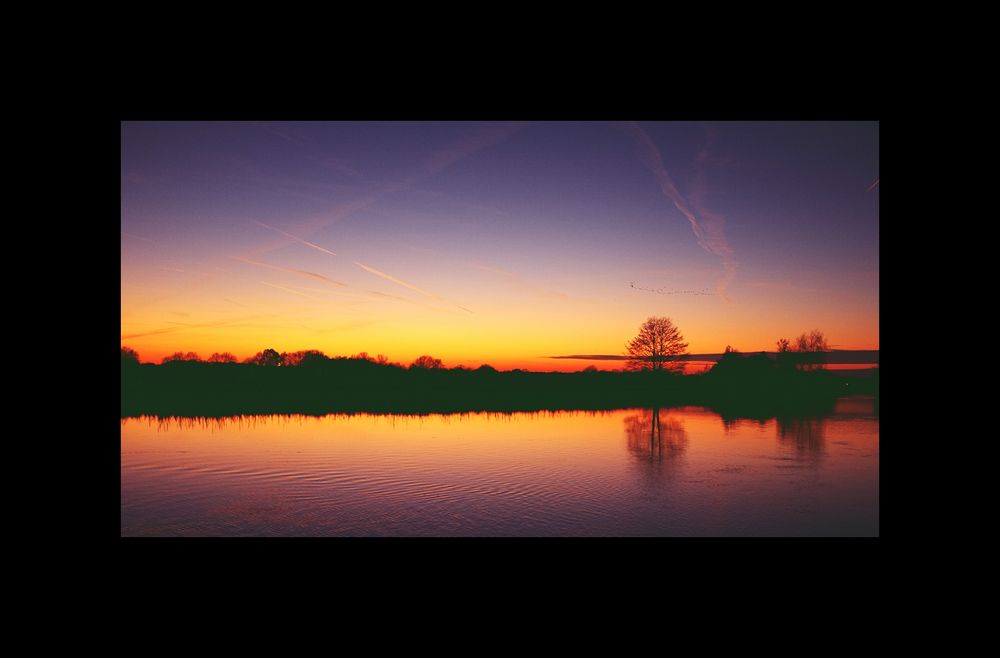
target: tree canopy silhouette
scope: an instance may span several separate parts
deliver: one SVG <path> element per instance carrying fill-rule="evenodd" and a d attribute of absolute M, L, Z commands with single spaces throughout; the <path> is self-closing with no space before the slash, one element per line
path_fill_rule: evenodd
<path fill-rule="evenodd" d="M 830 348 L 824 333 L 819 330 L 815 329 L 808 333 L 803 333 L 793 341 L 783 338 L 777 340 L 777 347 L 779 363 L 787 365 L 794 364 L 801 370 L 814 370 L 819 369 L 824 361 L 824 352 L 828 352 Z"/>
<path fill-rule="evenodd" d="M 183 352 L 175 352 L 174 354 L 167 356 L 162 359 L 162 363 L 166 363 L 174 361 L 200 361 L 200 357 L 197 353 L 193 352 L 181 353 Z"/>
<path fill-rule="evenodd" d="M 316 350 L 304 350 L 293 352 L 285 352 L 281 354 L 281 363 L 285 366 L 313 365 L 327 361 L 329 358 L 322 351 Z"/>
<path fill-rule="evenodd" d="M 274 349 L 269 348 L 258 353 L 253 357 L 248 358 L 246 362 L 261 366 L 282 366 L 284 361 L 283 356 Z"/>
<path fill-rule="evenodd" d="M 650 317 L 641 325 L 639 334 L 626 345 L 626 356 L 630 357 L 626 367 L 629 371 L 643 370 L 683 372 L 683 362 L 673 360 L 669 358 L 685 354 L 688 346 L 676 325 L 668 317 Z"/>
<path fill-rule="evenodd" d="M 422 355 L 413 362 L 410 367 L 412 369 L 440 369 L 444 366 L 441 360 L 428 355 Z"/>
<path fill-rule="evenodd" d="M 829 351 L 829 347 L 823 331 L 813 329 L 808 335 L 804 333 L 799 336 L 796 340 L 796 347 L 798 352 L 822 352 Z"/>
<path fill-rule="evenodd" d="M 825 359 L 823 354 L 817 354 L 829 351 L 829 347 L 823 331 L 813 329 L 808 335 L 804 333 L 799 336 L 796 340 L 796 351 L 803 353 L 808 353 L 808 355 L 803 361 L 800 366 L 802 370 L 816 370 L 820 368 Z"/>

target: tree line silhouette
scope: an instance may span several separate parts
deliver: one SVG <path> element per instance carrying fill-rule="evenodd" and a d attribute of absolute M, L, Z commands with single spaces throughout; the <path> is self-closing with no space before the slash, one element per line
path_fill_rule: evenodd
<path fill-rule="evenodd" d="M 407 366 L 364 352 L 347 357 L 330 357 L 317 350 L 281 352 L 269 347 L 241 362 L 231 353 L 215 353 L 203 361 L 193 352 L 171 354 L 159 364 L 141 363 L 136 351 L 122 346 L 121 416 L 220 416 L 250 414 L 293 413 L 321 415 L 332 412 L 412 413 L 444 413 L 468 411 L 524 411 L 696 405 L 712 407 L 724 416 L 762 418 L 801 411 L 821 413 L 831 408 L 837 397 L 848 393 L 877 394 L 877 368 L 870 378 L 847 378 L 818 366 L 827 342 L 820 332 L 800 336 L 794 343 L 783 339 L 776 354 L 743 354 L 730 347 L 711 369 L 698 375 L 683 375 L 675 358 L 684 354 L 687 345 L 669 318 L 649 318 L 625 350 L 630 359 L 625 371 L 602 371 L 590 366 L 579 372 L 534 372 L 517 369 L 501 372 L 491 366 L 447 368 L 440 359 L 423 354 Z"/>

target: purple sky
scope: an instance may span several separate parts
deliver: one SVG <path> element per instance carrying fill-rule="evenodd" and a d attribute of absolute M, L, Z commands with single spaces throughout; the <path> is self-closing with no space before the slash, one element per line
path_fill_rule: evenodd
<path fill-rule="evenodd" d="M 773 349 L 775 339 L 820 327 L 835 346 L 853 350 L 878 348 L 878 148 L 878 124 L 873 122 L 667 123 L 317 123 L 241 122 L 237 123 L 127 123 L 122 125 L 122 341 L 152 359 L 177 350 L 255 352 L 269 345 L 288 350 L 313 347 L 333 354 L 364 350 L 404 360 L 428 351 L 451 362 L 535 362 L 542 353 L 616 353 L 649 314 L 674 317 L 694 351 L 718 352 L 728 343 L 745 350 Z"/>

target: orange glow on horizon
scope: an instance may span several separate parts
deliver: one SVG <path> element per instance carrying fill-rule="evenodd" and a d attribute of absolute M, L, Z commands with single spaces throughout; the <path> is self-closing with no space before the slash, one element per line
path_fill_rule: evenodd
<path fill-rule="evenodd" d="M 620 355 L 648 317 L 669 317 L 680 330 L 691 354 L 774 351 L 778 340 L 821 329 L 834 350 L 878 350 L 879 340 L 878 185 L 877 122 L 639 123 L 533 122 L 523 124 L 350 122 L 122 122 L 120 340 L 148 364 L 177 353 L 230 353 L 242 361 L 266 349 L 290 353 L 316 349 L 331 357 L 368 353 L 406 366 L 423 354 L 454 366 L 558 372 L 624 369 L 625 361 L 547 358 L 568 355 Z M 687 372 L 704 370 L 705 364 L 688 364 Z"/>

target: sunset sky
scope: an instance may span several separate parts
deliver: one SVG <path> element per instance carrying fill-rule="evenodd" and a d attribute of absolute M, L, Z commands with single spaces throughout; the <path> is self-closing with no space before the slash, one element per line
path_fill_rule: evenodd
<path fill-rule="evenodd" d="M 332 356 L 367 351 L 406 364 L 423 353 L 439 357 L 447 366 L 491 364 L 499 369 L 580 370 L 590 362 L 544 358 L 572 354 L 620 354 L 647 316 L 670 316 L 681 330 L 692 353 L 774 350 L 776 340 L 821 328 L 834 349 L 879 349 L 878 123 L 712 122 L 327 123 L 262 121 L 223 123 L 124 122 L 121 137 L 121 341 L 150 363 L 175 352 L 231 352 L 242 359 L 269 347 L 285 352 L 316 348 Z M 601 361 L 598 368 L 621 368 L 621 362 Z"/>

